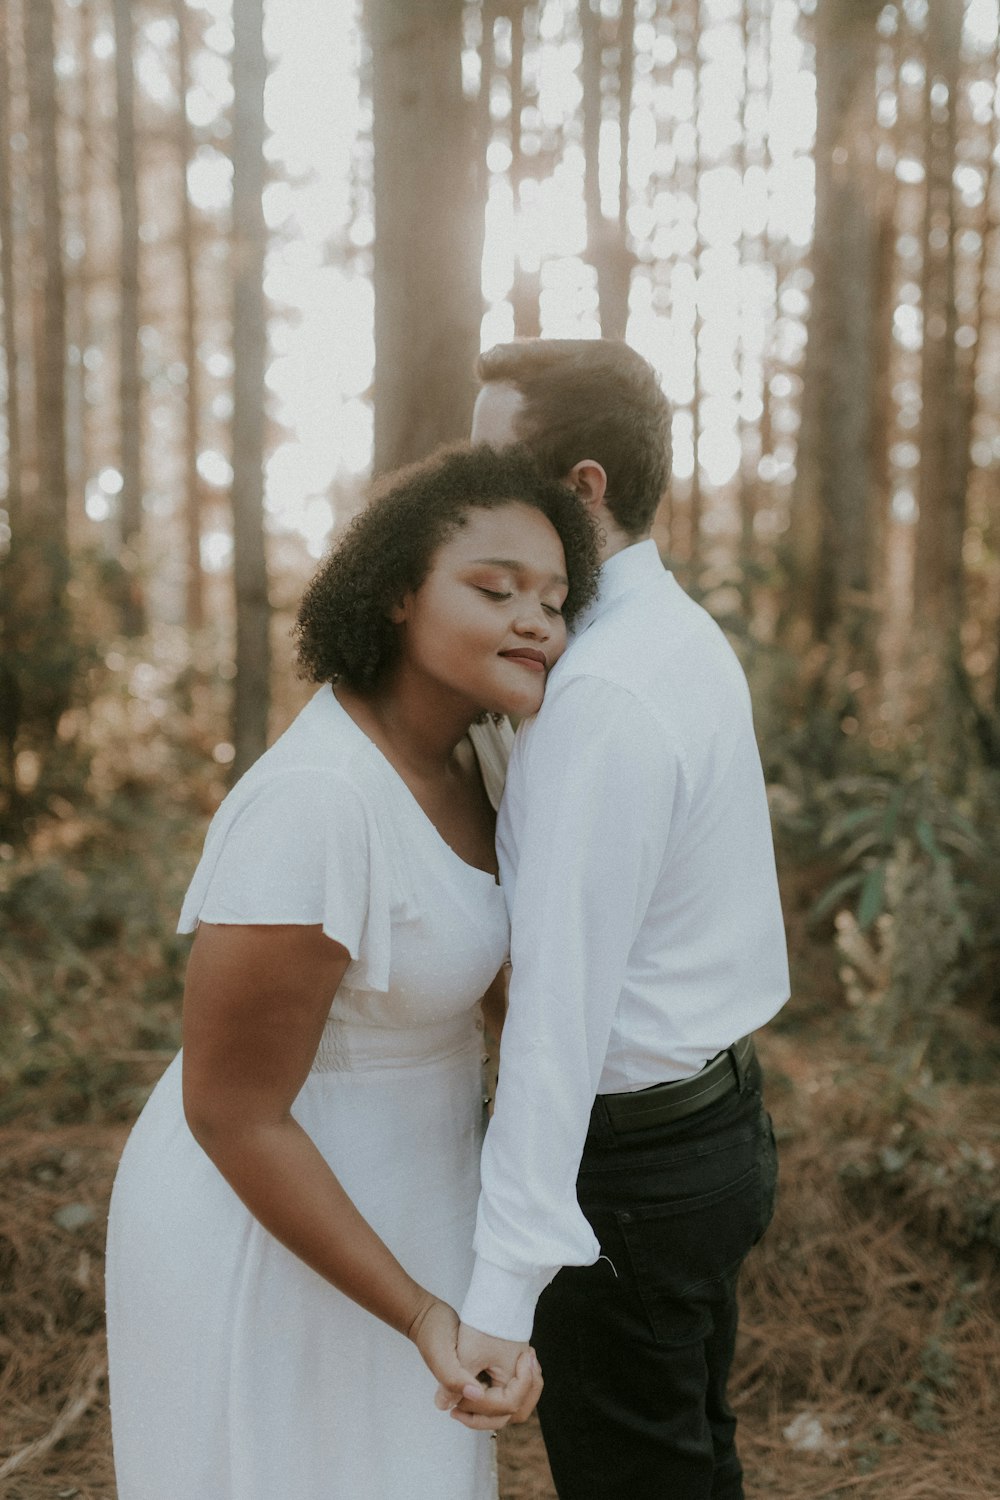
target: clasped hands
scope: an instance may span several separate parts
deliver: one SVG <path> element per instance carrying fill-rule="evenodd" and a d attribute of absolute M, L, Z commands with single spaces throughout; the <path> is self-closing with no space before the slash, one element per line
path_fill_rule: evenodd
<path fill-rule="evenodd" d="M 491 1337 L 460 1323 L 452 1307 L 436 1299 L 410 1330 L 410 1336 L 439 1382 L 434 1403 L 464 1425 L 475 1430 L 497 1430 L 510 1422 L 523 1422 L 530 1416 L 541 1394 L 543 1382 L 537 1358 L 528 1344 Z"/>

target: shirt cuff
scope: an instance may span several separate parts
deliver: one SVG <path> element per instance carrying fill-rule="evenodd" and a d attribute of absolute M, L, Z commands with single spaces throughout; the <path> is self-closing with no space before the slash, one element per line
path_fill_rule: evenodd
<path fill-rule="evenodd" d="M 536 1303 L 541 1293 L 558 1271 L 558 1266 L 535 1273 L 510 1271 L 477 1255 L 470 1284 L 461 1311 L 461 1322 L 489 1336 L 525 1343 L 530 1340 Z"/>

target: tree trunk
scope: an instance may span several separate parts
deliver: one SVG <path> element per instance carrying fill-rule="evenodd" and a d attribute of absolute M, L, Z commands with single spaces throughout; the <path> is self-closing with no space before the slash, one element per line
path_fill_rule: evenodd
<path fill-rule="evenodd" d="M 511 106 L 511 182 L 516 212 L 521 207 L 521 185 L 525 175 L 522 145 L 522 114 L 524 106 L 524 34 L 525 11 L 523 7 L 512 15 Z M 514 314 L 515 337 L 532 338 L 540 336 L 540 269 L 537 264 L 526 270 L 519 254 L 516 258 L 511 300 Z"/>
<path fill-rule="evenodd" d="M 869 670 L 871 645 L 872 427 L 876 374 L 875 333 L 878 228 L 877 221 L 878 182 L 875 158 L 875 82 L 878 0 L 830 0 L 819 8 L 817 20 L 817 104 L 816 205 L 813 300 L 809 320 L 810 357 L 805 374 L 812 387 L 803 398 L 810 413 L 814 453 L 806 456 L 802 469 L 814 479 L 820 521 L 817 552 L 808 560 L 805 584 L 812 597 L 812 634 L 833 648 L 833 671 Z"/>
<path fill-rule="evenodd" d="M 960 0 L 943 0 L 928 10 L 925 108 L 927 177 L 922 286 L 923 319 L 921 457 L 915 567 L 915 594 L 921 618 L 943 638 L 957 639 L 962 607 L 962 543 L 965 521 L 964 467 L 957 452 L 963 429 L 957 394 L 955 283 L 956 204 L 952 179 L 955 165 L 957 99 L 962 12 Z M 943 102 L 931 97 L 935 84 L 944 84 L 948 97 Z"/>
<path fill-rule="evenodd" d="M 33 194 L 40 207 L 38 252 L 36 256 L 36 343 L 35 358 L 39 493 L 31 527 L 40 528 L 48 544 L 59 550 L 50 560 L 49 599 L 53 606 L 61 603 L 66 570 L 67 504 L 65 443 L 65 345 L 66 299 L 62 249 L 61 183 L 57 148 L 57 110 L 54 65 L 54 30 L 52 0 L 31 0 L 24 9 L 31 145 Z"/>
<path fill-rule="evenodd" d="M 369 0 L 367 14 L 372 50 L 376 237 L 374 249 L 375 334 L 374 468 L 379 472 L 422 457 L 441 443 L 467 436 L 476 389 L 473 373 L 482 315 L 481 278 L 484 209 L 476 189 L 474 110 L 462 97 L 462 0 L 426 0 L 417 7 L 404 0 Z"/>
<path fill-rule="evenodd" d="M 188 29 L 190 11 L 185 0 L 172 0 L 178 33 L 178 79 L 179 103 L 176 140 L 177 162 L 180 178 L 180 249 L 182 268 L 182 345 L 186 376 L 183 450 L 184 454 L 185 607 L 185 624 L 191 633 L 200 630 L 204 623 L 204 593 L 200 546 L 201 540 L 201 484 L 197 466 L 200 418 L 200 371 L 197 348 L 198 313 L 195 268 L 195 227 L 187 183 L 187 170 L 193 154 L 192 132 L 186 109 L 186 98 L 190 80 Z"/>
<path fill-rule="evenodd" d="M 744 618 L 749 621 L 753 612 L 753 566 L 755 550 L 755 517 L 757 497 L 757 456 L 751 424 L 742 413 L 737 420 L 740 460 L 737 478 L 740 521 L 739 569 L 741 601 Z M 748 143 L 748 108 L 750 97 L 750 55 L 753 36 L 750 12 L 750 0 L 741 0 L 740 19 L 742 62 L 740 108 L 740 135 L 737 151 L 737 168 L 741 185 L 745 184 L 749 164 Z M 750 393 L 749 371 L 750 367 L 745 331 L 746 313 L 744 298 L 740 298 L 741 333 L 738 351 L 741 399 L 746 400 Z M 745 228 L 741 223 L 739 242 L 739 265 L 742 271 L 748 260 L 748 239 Z"/>
<path fill-rule="evenodd" d="M 0 290 L 3 306 L 3 337 L 6 389 L 7 482 L 4 509 L 6 513 L 7 540 L 0 539 L 0 740 L 2 744 L 0 783 L 8 797 L 13 793 L 15 748 L 22 710 L 22 699 L 16 662 L 19 645 L 17 625 L 18 613 L 13 606 L 16 587 L 14 572 L 23 525 L 20 387 L 17 328 L 18 303 L 13 246 L 14 221 L 10 155 L 11 123 L 9 113 L 10 86 L 8 0 L 0 0 Z"/>
<path fill-rule="evenodd" d="M 691 481 L 689 512 L 689 576 L 692 583 L 696 582 L 701 559 L 703 506 L 702 467 L 700 459 L 702 428 L 701 335 L 704 322 L 699 305 L 701 289 L 703 246 L 698 209 L 698 196 L 702 174 L 701 129 L 702 90 L 701 85 L 701 0 L 691 0 L 690 33 L 690 55 L 694 80 L 693 95 L 693 123 L 695 135 L 695 157 L 692 173 L 692 196 L 695 203 L 695 245 L 693 258 L 695 294 L 693 394 L 692 401 L 692 434 L 694 457 Z"/>
<path fill-rule="evenodd" d="M 968 470 L 966 410 L 971 394 L 962 388 L 957 355 L 956 267 L 957 207 L 953 179 L 956 157 L 963 8 L 961 0 L 941 0 L 927 12 L 925 86 L 925 162 L 926 180 L 922 287 L 923 334 L 921 384 L 920 462 L 914 567 L 915 659 L 916 710 L 923 723 L 926 754 L 947 768 L 954 761 L 964 735 L 958 706 L 967 695 L 961 648 L 961 628 L 964 600 L 963 548 Z"/>
<path fill-rule="evenodd" d="M 0 293 L 3 305 L 3 337 L 6 381 L 7 489 L 5 500 L 6 519 L 12 535 L 19 534 L 22 525 L 20 379 L 18 352 L 18 303 L 13 242 L 14 228 L 10 150 L 11 126 L 8 107 L 10 95 L 8 0 L 0 0 Z"/>
<path fill-rule="evenodd" d="M 629 287 L 634 260 L 627 246 L 625 225 L 621 210 L 622 201 L 627 203 L 627 148 L 628 120 L 619 116 L 624 176 L 618 219 L 610 221 L 602 213 L 599 176 L 600 133 L 603 113 L 602 104 L 603 56 L 601 14 L 593 8 L 594 0 L 580 0 L 580 19 L 583 49 L 582 72 L 583 98 L 583 138 L 585 165 L 584 191 L 587 223 L 588 253 L 597 275 L 601 331 L 604 338 L 624 340 L 627 322 Z M 623 101 L 619 79 L 619 111 L 630 107 L 632 66 L 634 55 L 635 7 L 631 0 L 623 0 L 619 34 L 623 66 L 628 65 L 628 97 Z"/>
<path fill-rule="evenodd" d="M 18 583 L 16 608 L 21 619 L 32 620 L 34 628 L 30 646 L 31 714 L 44 736 L 54 736 L 57 721 L 68 702 L 73 671 L 66 606 L 68 548 L 65 408 L 66 298 L 62 248 L 61 180 L 59 168 L 52 0 L 32 0 L 24 6 L 25 44 L 33 198 L 40 209 L 34 258 L 34 358 L 38 485 L 18 543 Z M 27 671 L 30 659 L 22 653 L 23 664 Z"/>
<path fill-rule="evenodd" d="M 994 212 L 1000 154 L 1000 33 L 994 46 L 992 75 L 994 84 L 993 117 L 988 129 L 989 156 L 981 221 L 981 240 L 975 301 L 975 322 L 976 336 L 972 352 L 970 379 L 971 392 L 968 424 L 970 440 L 975 413 L 975 404 L 978 393 L 984 388 L 987 365 L 984 353 L 984 337 L 986 322 L 986 305 L 990 290 L 989 268 L 1000 264 L 1000 216 Z M 995 673 L 992 706 L 995 717 L 1000 721 L 1000 617 L 995 627 L 997 633 Z"/>
<path fill-rule="evenodd" d="M 121 221 L 119 358 L 122 491 L 119 504 L 119 531 L 121 546 L 121 626 L 126 635 L 139 635 L 145 627 L 145 613 L 140 574 L 140 556 L 142 525 L 142 426 L 139 348 L 139 217 L 136 157 L 132 0 L 112 0 L 116 47 L 117 183 Z"/>
<path fill-rule="evenodd" d="M 72 185 L 73 225 L 79 240 L 80 252 L 75 256 L 67 287 L 67 336 L 70 348 L 76 350 L 67 379 L 67 480 L 70 501 L 70 544 L 81 526 L 86 534 L 90 529 L 84 513 L 85 490 L 89 473 L 87 431 L 86 370 L 84 356 L 88 343 L 88 274 L 91 248 L 89 213 L 93 187 L 90 169 L 92 145 L 90 132 L 93 109 L 93 88 L 92 84 L 93 0 L 79 0 L 76 11 L 77 23 L 73 40 L 78 79 L 74 92 L 73 128 L 74 154 L 68 170 Z"/>
<path fill-rule="evenodd" d="M 263 284 L 266 238 L 262 199 L 265 182 L 264 147 L 264 96 L 266 65 L 263 43 L 263 0 L 241 0 L 234 9 L 233 89 L 233 359 L 233 516 L 236 611 L 236 663 L 233 777 L 239 777 L 266 748 L 270 693 L 269 607 L 263 509 L 264 403 L 267 338 Z"/>

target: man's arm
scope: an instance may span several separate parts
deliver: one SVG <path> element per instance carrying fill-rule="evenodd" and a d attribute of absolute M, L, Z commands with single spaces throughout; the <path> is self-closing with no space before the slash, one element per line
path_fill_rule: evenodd
<path fill-rule="evenodd" d="M 562 1264 L 592 1264 L 600 1248 L 577 1203 L 575 1183 L 583 1145 L 631 950 L 659 874 L 671 829 L 679 775 L 678 758 L 664 731 L 645 706 L 624 689 L 597 679 L 577 678 L 564 685 L 532 725 L 515 793 L 524 799 L 518 821 L 516 882 L 512 910 L 512 974 L 495 1111 L 484 1147 L 474 1275 L 462 1310 L 464 1347 L 486 1350 L 472 1339 L 472 1329 L 507 1342 L 507 1355 L 529 1337 L 536 1297 Z M 510 831 L 501 815 L 500 844 Z"/>

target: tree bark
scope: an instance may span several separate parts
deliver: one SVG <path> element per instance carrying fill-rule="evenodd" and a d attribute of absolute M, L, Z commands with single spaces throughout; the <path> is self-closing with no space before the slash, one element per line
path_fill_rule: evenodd
<path fill-rule="evenodd" d="M 119 533 L 121 545 L 121 626 L 126 635 L 140 635 L 145 627 L 145 613 L 140 574 L 140 554 L 142 530 L 142 410 L 139 347 L 139 216 L 136 150 L 132 0 L 113 0 L 117 121 L 117 186 L 121 221 L 119 363 L 120 442 L 122 485 L 119 503 Z"/>
<path fill-rule="evenodd" d="M 588 237 L 588 253 L 597 275 L 600 319 L 602 338 L 624 340 L 627 325 L 629 289 L 634 258 L 627 247 L 626 228 L 622 207 L 627 204 L 627 176 L 628 122 L 621 110 L 630 108 L 632 63 L 634 59 L 635 6 L 632 0 L 624 0 L 619 25 L 622 64 L 628 63 L 627 98 L 623 98 L 619 73 L 619 121 L 623 174 L 618 216 L 612 222 L 602 213 L 599 177 L 600 134 L 603 112 L 602 101 L 603 59 L 602 26 L 600 11 L 593 8 L 593 0 L 580 0 L 580 20 L 583 49 L 582 72 L 583 98 L 583 139 L 585 163 L 584 189 Z"/>
<path fill-rule="evenodd" d="M 10 88 L 8 0 L 0 0 L 0 293 L 3 305 L 3 336 L 6 386 L 7 484 L 5 507 L 11 535 L 19 533 L 22 523 L 20 369 L 18 354 L 18 301 L 13 243 L 14 229 L 10 151 L 11 124 L 8 107 Z"/>
<path fill-rule="evenodd" d="M 20 384 L 17 323 L 18 301 L 13 247 L 14 223 L 10 153 L 11 123 L 9 113 L 10 86 L 8 0 L 0 0 L 0 290 L 3 306 L 3 337 L 6 389 L 7 482 L 4 503 L 7 530 L 6 543 L 0 538 L 0 697 L 0 739 L 2 743 L 0 782 L 9 798 L 15 786 L 14 755 L 22 708 L 22 698 L 16 664 L 19 645 L 15 604 L 17 548 L 22 535 L 23 519 Z"/>
<path fill-rule="evenodd" d="M 512 14 L 511 107 L 511 182 L 516 210 L 521 206 L 521 187 L 525 174 L 522 144 L 522 114 L 524 106 L 524 30 L 525 10 L 523 6 Z M 511 297 L 514 315 L 515 336 L 519 338 L 532 338 L 540 336 L 540 273 L 538 265 L 528 270 L 517 255 Z"/>
<path fill-rule="evenodd" d="M 801 581 L 812 600 L 812 630 L 815 638 L 832 646 L 836 673 L 871 668 L 872 428 L 876 373 L 875 330 L 878 226 L 877 221 L 878 182 L 875 158 L 875 78 L 879 0 L 826 0 L 817 15 L 817 96 L 816 217 L 813 253 L 814 282 L 809 324 L 810 357 L 804 375 L 813 388 L 804 392 L 812 431 L 802 431 L 815 442 L 814 453 L 804 455 L 803 472 L 813 478 L 819 523 L 816 550 L 806 563 L 807 577 Z"/>
<path fill-rule="evenodd" d="M 267 339 L 263 282 L 266 241 L 262 197 L 265 184 L 264 143 L 264 96 L 266 65 L 263 43 L 263 0 L 242 0 L 234 7 L 233 204 L 233 495 L 234 575 L 236 602 L 236 669 L 233 740 L 235 752 L 232 776 L 239 777 L 266 748 L 270 695 L 270 614 L 265 546 L 263 465 L 265 430 L 264 404 Z"/>
<path fill-rule="evenodd" d="M 51 550 L 47 595 L 52 607 L 61 606 L 67 571 L 67 502 L 65 416 L 65 360 L 66 298 L 62 248 L 61 182 L 57 140 L 57 108 L 54 65 L 54 28 L 52 0 L 31 0 L 24 8 L 33 192 L 40 211 L 36 269 L 35 365 L 39 490 L 32 525 Z"/>
<path fill-rule="evenodd" d="M 201 484 L 197 466 L 200 422 L 200 370 L 197 348 L 198 307 L 195 268 L 195 225 L 187 184 L 187 170 L 193 154 L 192 132 L 186 109 L 186 100 L 190 79 L 188 28 L 190 12 L 185 0 L 172 0 L 178 35 L 178 81 L 179 103 L 176 138 L 177 162 L 180 179 L 180 246 L 182 277 L 182 345 L 186 376 L 183 449 L 184 459 L 185 623 L 191 633 L 200 630 L 204 623 L 204 578 L 201 561 Z"/>
<path fill-rule="evenodd" d="M 960 453 L 964 425 L 960 399 L 956 400 L 958 377 L 956 353 L 955 264 L 956 207 L 953 174 L 955 167 L 962 7 L 959 0 L 943 0 L 928 9 L 925 106 L 926 144 L 926 204 L 924 230 L 922 293 L 923 315 L 921 450 L 915 564 L 915 599 L 922 622 L 939 638 L 939 644 L 957 652 L 963 594 L 962 540 L 964 535 L 966 466 Z M 935 84 L 943 84 L 948 96 L 942 103 L 932 97 Z"/>
<path fill-rule="evenodd" d="M 698 304 L 701 288 L 703 246 L 698 209 L 698 198 L 702 169 L 701 126 L 702 91 L 701 86 L 701 0 L 691 0 L 690 33 L 690 56 L 693 74 L 693 123 L 695 135 L 695 157 L 692 173 L 692 195 L 695 205 L 695 244 L 693 258 L 695 293 L 693 394 L 692 401 L 692 437 L 694 454 L 689 503 L 689 564 L 691 581 L 695 583 L 701 560 L 703 505 L 702 472 L 700 453 L 702 430 L 701 335 L 704 321 Z"/>
<path fill-rule="evenodd" d="M 374 468 L 379 472 L 422 457 L 441 443 L 466 437 L 476 390 L 473 372 L 482 317 L 481 272 L 484 214 L 477 188 L 474 109 L 462 96 L 462 0 L 424 0 L 418 7 L 405 0 L 369 0 L 367 15 L 372 50 L 376 237 L 374 251 L 375 331 Z"/>
<path fill-rule="evenodd" d="M 16 609 L 19 619 L 33 621 L 32 639 L 22 638 L 20 656 L 25 694 L 30 693 L 30 712 L 43 738 L 51 739 L 69 698 L 73 667 L 66 600 L 69 569 L 68 558 L 65 367 L 66 363 L 66 296 L 62 249 L 61 175 L 59 167 L 53 0 L 29 0 L 23 11 L 29 118 L 32 194 L 38 209 L 33 296 L 35 404 L 38 484 L 18 542 Z"/>
<path fill-rule="evenodd" d="M 91 123 L 93 111 L 93 0 L 79 0 L 73 45 L 78 69 L 78 80 L 74 92 L 73 129 L 74 151 L 68 174 L 72 187 L 73 221 L 82 251 L 75 257 L 67 287 L 67 337 L 71 350 L 75 346 L 76 354 L 67 377 L 67 481 L 70 500 L 70 536 L 72 541 L 78 527 L 89 529 L 83 512 L 89 465 L 85 354 L 88 344 L 88 278 L 91 244 L 89 217 L 93 188 L 91 166 Z"/>
<path fill-rule="evenodd" d="M 747 621 L 752 617 L 753 597 L 753 567 L 755 548 L 754 526 L 757 497 L 757 466 L 752 444 L 751 424 L 741 414 L 737 423 L 740 458 L 737 480 L 740 521 L 739 573 L 742 608 Z M 740 136 L 737 151 L 737 165 L 741 186 L 745 183 L 749 164 L 748 143 L 748 107 L 750 96 L 750 54 L 753 37 L 750 12 L 750 0 L 741 0 L 740 19 L 742 62 L 740 108 Z M 740 395 L 744 400 L 749 396 L 749 363 L 745 334 L 741 330 L 739 349 Z M 739 264 L 742 269 L 747 263 L 748 239 L 745 228 L 741 222 L 739 245 Z M 742 324 L 746 316 L 742 297 L 740 312 Z M 761 384 L 766 388 L 766 377 Z"/>

